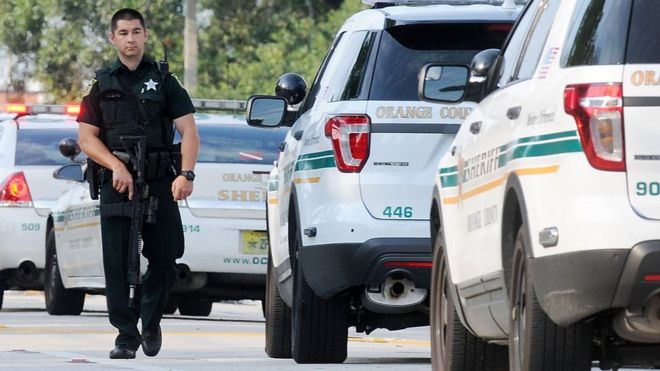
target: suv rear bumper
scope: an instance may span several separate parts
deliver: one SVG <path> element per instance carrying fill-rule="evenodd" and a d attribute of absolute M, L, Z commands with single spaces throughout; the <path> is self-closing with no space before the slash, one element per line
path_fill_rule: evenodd
<path fill-rule="evenodd" d="M 612 308 L 625 308 L 635 312 L 641 312 L 646 302 L 653 296 L 660 292 L 660 282 L 645 282 L 643 278 L 648 274 L 660 274 L 660 240 L 642 242 L 629 249 L 591 250 L 530 259 L 530 271 L 538 299 L 540 304 L 549 317 L 557 324 L 567 326 L 604 310 Z"/>
<path fill-rule="evenodd" d="M 395 273 L 400 274 L 414 282 L 416 287 L 427 289 L 430 287 L 431 266 L 418 267 L 414 266 L 396 267 L 384 267 L 385 262 L 395 265 L 395 262 L 411 262 L 428 263 L 432 261 L 430 238 L 375 238 L 356 244 L 336 244 L 303 246 L 298 253 L 303 268 L 305 279 L 317 296 L 326 299 L 348 288 L 363 285 L 380 285 L 388 275 Z"/>

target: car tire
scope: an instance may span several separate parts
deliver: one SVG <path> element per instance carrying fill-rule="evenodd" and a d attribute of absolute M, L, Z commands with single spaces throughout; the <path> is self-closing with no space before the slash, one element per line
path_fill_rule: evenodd
<path fill-rule="evenodd" d="M 170 315 L 174 314 L 176 312 L 178 305 L 177 300 L 178 302 L 178 298 L 177 295 L 171 294 L 168 297 L 168 299 L 163 308 L 163 314 Z"/>
<path fill-rule="evenodd" d="M 325 300 L 317 297 L 306 281 L 300 260 L 296 259 L 294 273 L 294 301 L 292 311 L 292 357 L 298 364 L 317 363 L 341 363 L 347 358 L 348 324 L 348 297 L 340 294 Z M 300 236 L 296 232 L 296 251 L 300 251 L 301 243 Z"/>
<path fill-rule="evenodd" d="M 435 243 L 434 250 L 431 295 L 431 321 L 432 370 L 455 371 L 507 371 L 509 367 L 507 347 L 489 343 L 469 332 L 463 325 L 458 315 L 450 291 L 451 287 L 441 234 L 439 233 Z"/>
<path fill-rule="evenodd" d="M 526 371 L 545 370 L 591 370 L 592 358 L 593 322 L 585 321 L 566 327 L 558 326 L 548 317 L 539 304 L 527 267 L 525 225 L 519 229 L 515 242 L 513 268 L 511 279 L 510 308 L 509 348 L 510 368 L 514 370 Z"/>
<path fill-rule="evenodd" d="M 44 293 L 46 308 L 47 312 L 51 315 L 79 315 L 82 311 L 84 306 L 85 294 L 83 291 L 75 289 L 66 289 L 63 285 L 58 264 L 55 237 L 54 230 L 52 229 L 48 232 L 46 244 L 46 258 L 44 282 Z"/>
<path fill-rule="evenodd" d="M 212 308 L 213 303 L 210 299 L 206 298 L 186 295 L 187 296 L 181 296 L 178 301 L 178 307 L 180 315 L 193 316 L 199 316 L 206 317 L 210 315 Z"/>
<path fill-rule="evenodd" d="M 292 326 L 291 311 L 281 297 L 275 278 L 271 255 L 269 254 L 266 280 L 265 305 L 265 350 L 268 356 L 272 358 L 291 358 L 292 355 L 291 348 Z"/>
<path fill-rule="evenodd" d="M 2 309 L 4 293 L 4 289 L 0 288 L 0 310 Z"/>

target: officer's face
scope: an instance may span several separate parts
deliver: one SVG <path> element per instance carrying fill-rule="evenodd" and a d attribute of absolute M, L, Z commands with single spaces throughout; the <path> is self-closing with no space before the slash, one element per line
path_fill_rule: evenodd
<path fill-rule="evenodd" d="M 118 52 L 125 57 L 143 56 L 144 50 L 144 46 L 148 36 L 148 32 L 142 26 L 139 20 L 117 20 L 117 26 L 114 32 L 110 33 L 110 40 L 115 46 Z"/>

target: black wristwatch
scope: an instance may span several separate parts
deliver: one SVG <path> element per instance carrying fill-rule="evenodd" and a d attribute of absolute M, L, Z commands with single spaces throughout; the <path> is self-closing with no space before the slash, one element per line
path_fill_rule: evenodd
<path fill-rule="evenodd" d="M 179 175 L 183 176 L 189 181 L 194 181 L 195 177 L 195 174 L 193 170 L 182 170 Z"/>

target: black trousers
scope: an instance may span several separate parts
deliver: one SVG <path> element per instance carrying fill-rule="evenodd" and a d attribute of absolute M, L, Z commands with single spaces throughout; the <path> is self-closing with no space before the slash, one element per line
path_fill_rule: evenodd
<path fill-rule="evenodd" d="M 119 332 L 114 345 L 122 344 L 137 350 L 141 342 L 141 336 L 137 326 L 138 319 L 142 319 L 142 330 L 155 330 L 159 324 L 162 317 L 162 312 L 176 275 L 176 259 L 183 255 L 184 247 L 184 237 L 178 205 L 173 199 L 171 188 L 173 176 L 166 179 L 149 182 L 149 194 L 159 199 L 156 224 L 144 224 L 142 236 L 143 242 L 142 255 L 148 259 L 148 266 L 135 295 L 135 308 L 128 308 L 129 288 L 127 281 L 128 249 L 130 219 L 125 217 L 101 217 L 103 252 L 107 304 L 110 322 Z M 122 202 L 126 196 L 118 193 L 112 186 L 111 175 L 103 181 L 100 193 L 101 209 L 104 204 Z"/>

